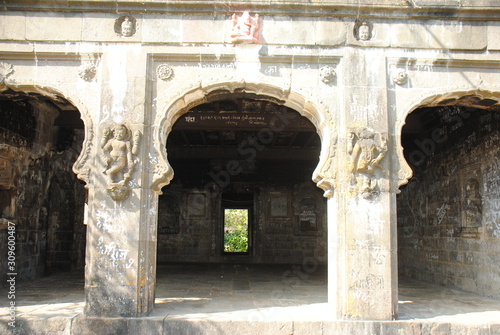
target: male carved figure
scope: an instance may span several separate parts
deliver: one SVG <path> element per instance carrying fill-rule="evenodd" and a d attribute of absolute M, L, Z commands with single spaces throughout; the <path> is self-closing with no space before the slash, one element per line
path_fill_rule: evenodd
<path fill-rule="evenodd" d="M 365 21 L 363 22 L 362 22 L 358 29 L 358 39 L 363 41 L 367 41 L 370 40 L 371 36 L 371 28 L 367 21 L 366 23 Z"/>
<path fill-rule="evenodd" d="M 134 24 L 130 17 L 126 16 L 121 24 L 121 35 L 124 37 L 129 37 L 133 35 L 134 33 Z"/>
<path fill-rule="evenodd" d="M 363 178 L 361 189 L 365 197 L 369 197 L 370 193 L 375 190 L 377 183 L 374 179 L 375 175 L 375 170 L 381 168 L 380 163 L 387 151 L 387 146 L 386 141 L 382 139 L 380 144 L 376 141 L 375 136 L 368 130 L 364 129 L 360 134 L 352 152 L 350 169 L 354 175 L 357 172 L 362 174 Z"/>
<path fill-rule="evenodd" d="M 255 14 L 252 18 L 247 10 L 239 17 L 235 14 L 232 15 L 233 28 L 231 34 L 232 42 L 251 42 L 260 43 L 259 32 L 259 26 L 260 28 L 259 19 L 259 15 Z"/>

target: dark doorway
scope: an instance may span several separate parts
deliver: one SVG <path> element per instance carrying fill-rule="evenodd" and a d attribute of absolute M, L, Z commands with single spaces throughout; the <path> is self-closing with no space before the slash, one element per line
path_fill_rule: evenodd
<path fill-rule="evenodd" d="M 86 194 L 83 184 L 71 170 L 81 150 L 84 137 L 84 124 L 80 117 L 80 112 L 71 102 L 56 93 L 43 95 L 37 91 L 24 92 L 7 89 L 0 94 L 0 180 L 0 208 L 3 220 L 15 223 L 16 233 L 19 237 L 16 246 L 18 252 L 17 265 L 18 281 L 26 281 L 61 271 L 78 270 L 83 273 L 85 254 L 85 243 L 84 206 Z M 0 262 L 0 268 L 5 264 L 5 260 Z M 1 236 L 7 231 L 0 231 Z"/>
<path fill-rule="evenodd" d="M 193 108 L 178 119 L 168 136 L 167 145 L 168 160 L 174 171 L 174 180 L 162 190 L 165 195 L 178 200 L 180 211 L 179 231 L 171 233 L 158 233 L 158 262 L 237 262 L 260 263 L 302 263 L 304 257 L 311 256 L 317 245 L 326 246 L 326 204 L 321 191 L 311 180 L 313 172 L 318 164 L 321 142 L 313 124 L 299 113 L 268 97 L 235 93 L 229 96 L 217 97 Z M 300 207 L 305 196 L 311 200 L 316 222 L 305 230 L 303 212 Z M 248 220 L 247 228 L 240 231 L 228 224 L 229 213 L 237 213 Z M 225 243 L 231 238 L 239 242 L 247 241 L 247 247 L 236 247 Z M 166 214 L 159 209 L 159 223 Z"/>
<path fill-rule="evenodd" d="M 495 269 L 500 265 L 498 258 L 490 257 L 489 251 L 498 248 L 500 235 L 496 218 L 500 194 L 498 184 L 500 148 L 500 104 L 495 99 L 484 99 L 479 96 L 468 95 L 455 99 L 447 99 L 435 106 L 422 106 L 407 116 L 402 132 L 402 141 L 405 157 L 413 171 L 413 176 L 398 197 L 398 256 L 400 276 L 407 277 L 490 296 L 499 297 L 500 281 Z"/>

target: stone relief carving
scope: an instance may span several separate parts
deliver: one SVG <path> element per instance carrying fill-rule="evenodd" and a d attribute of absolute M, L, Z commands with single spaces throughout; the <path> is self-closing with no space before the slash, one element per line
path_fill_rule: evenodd
<path fill-rule="evenodd" d="M 463 207 L 463 224 L 467 227 L 477 227 L 481 226 L 482 212 L 482 204 L 480 190 L 480 185 L 478 179 L 471 178 L 466 181 L 464 191 L 465 195 L 462 203 Z"/>
<path fill-rule="evenodd" d="M 173 70 L 171 66 L 167 64 L 160 64 L 157 68 L 157 75 L 159 79 L 166 81 L 172 78 L 173 76 Z"/>
<path fill-rule="evenodd" d="M 130 37 L 134 35 L 136 31 L 136 20 L 134 17 L 130 16 L 122 16 L 115 20 L 115 27 L 114 25 L 115 32 L 118 36 L 125 37 Z"/>
<path fill-rule="evenodd" d="M 358 186 L 358 192 L 362 194 L 363 198 L 367 199 L 371 198 L 379 193 L 377 178 L 378 180 L 377 172 L 382 170 L 380 164 L 387 152 L 387 141 L 386 137 L 380 134 L 373 134 L 369 129 L 364 129 L 359 134 L 351 133 L 350 136 L 349 146 L 348 151 L 351 156 L 351 160 L 349 168 L 353 178 L 352 183 Z"/>
<path fill-rule="evenodd" d="M 357 40 L 362 41 L 367 41 L 371 39 L 372 35 L 373 25 L 367 21 L 360 21 L 355 24 L 354 29 L 354 35 Z"/>
<path fill-rule="evenodd" d="M 335 71 L 332 67 L 328 66 L 323 66 L 323 67 L 319 69 L 319 75 L 322 82 L 326 84 L 332 83 L 335 79 L 336 75 Z"/>
<path fill-rule="evenodd" d="M 115 200 L 124 200 L 130 195 L 130 189 L 127 184 L 135 167 L 136 163 L 133 156 L 138 154 L 140 135 L 139 131 L 134 132 L 132 140 L 130 129 L 123 124 L 118 124 L 112 130 L 106 127 L 101 143 L 101 147 L 104 153 L 104 160 L 106 168 L 103 172 L 108 176 L 109 182 L 107 189 L 111 196 Z"/>
<path fill-rule="evenodd" d="M 308 183 L 306 184 L 297 185 L 294 187 L 293 202 L 292 206 L 294 215 L 296 222 L 294 225 L 294 232 L 298 235 L 302 235 L 319 236 L 324 228 L 324 215 L 322 214 L 324 210 L 322 207 L 324 203 L 324 199 L 315 187 Z"/>
<path fill-rule="evenodd" d="M 12 64 L 11 64 L 4 62 L 0 62 L 0 84 L 3 84 L 8 77 L 14 72 Z"/>
<path fill-rule="evenodd" d="M 87 64 L 83 64 L 78 68 L 78 72 L 81 79 L 85 81 L 89 82 L 93 80 L 97 72 L 97 69 L 95 65 L 90 63 L 85 63 Z"/>
<path fill-rule="evenodd" d="M 408 75 L 405 69 L 397 69 L 393 72 L 392 77 L 392 79 L 395 84 L 398 85 L 403 85 L 407 83 L 408 79 Z"/>
<path fill-rule="evenodd" d="M 461 169 L 459 173 L 460 197 L 461 219 L 461 226 L 458 230 L 460 231 L 460 236 L 465 237 L 470 237 L 474 238 L 478 237 L 479 229 L 482 225 L 483 208 L 482 205 L 482 179 L 481 165 L 477 163 Z"/>
<path fill-rule="evenodd" d="M 244 42 L 249 43 L 260 43 L 260 22 L 259 15 L 255 14 L 252 18 L 248 11 L 244 11 L 241 16 L 237 16 L 236 13 L 232 15 L 232 21 L 233 25 L 230 37 L 233 43 L 240 43 Z"/>

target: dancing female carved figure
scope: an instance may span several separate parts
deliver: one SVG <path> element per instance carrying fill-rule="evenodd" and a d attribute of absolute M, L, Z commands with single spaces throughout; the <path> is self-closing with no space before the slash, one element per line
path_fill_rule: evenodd
<path fill-rule="evenodd" d="M 386 139 L 380 136 L 379 140 L 375 139 L 375 135 L 366 129 L 362 130 L 354 147 L 351 154 L 351 159 L 350 170 L 354 175 L 358 174 L 361 175 L 362 183 L 360 190 L 365 198 L 371 197 L 377 186 L 375 171 L 381 169 L 380 162 L 384 158 L 387 151 L 387 146 Z"/>
<path fill-rule="evenodd" d="M 122 185 L 130 179 L 130 173 L 134 170 L 135 164 L 132 156 L 137 154 L 139 135 L 139 133 L 135 133 L 133 142 L 130 141 L 130 131 L 124 124 L 119 124 L 112 130 L 108 128 L 105 129 L 103 138 L 101 144 L 104 154 L 106 168 L 104 172 L 109 178 L 112 183 L 116 183 Z M 113 134 L 112 138 L 109 137 Z"/>

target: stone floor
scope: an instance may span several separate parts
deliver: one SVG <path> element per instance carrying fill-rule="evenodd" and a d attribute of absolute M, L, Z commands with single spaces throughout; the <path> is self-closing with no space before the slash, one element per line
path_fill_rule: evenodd
<path fill-rule="evenodd" d="M 257 266 L 224 264 L 194 264 L 190 265 L 166 265 L 158 267 L 156 305 L 153 314 L 146 318 L 134 319 L 126 318 L 90 319 L 82 316 L 84 301 L 83 274 L 77 273 L 55 275 L 29 283 L 20 284 L 16 287 L 17 327 L 18 334 L 162 334 L 166 335 L 201 334 L 388 334 L 500 334 L 500 301 L 434 285 L 411 280 L 401 280 L 399 290 L 399 320 L 384 322 L 337 321 L 332 319 L 326 301 L 326 270 L 319 269 L 311 273 L 302 272 L 300 276 L 294 275 L 292 266 L 261 265 Z M 0 334 L 12 334 L 11 329 L 7 325 L 7 294 L 5 288 L 0 298 Z"/>

